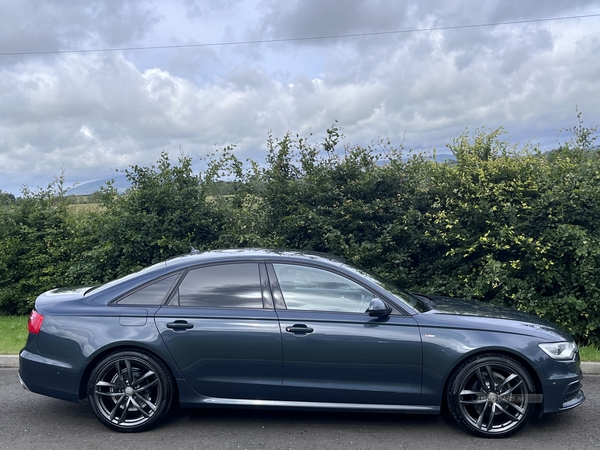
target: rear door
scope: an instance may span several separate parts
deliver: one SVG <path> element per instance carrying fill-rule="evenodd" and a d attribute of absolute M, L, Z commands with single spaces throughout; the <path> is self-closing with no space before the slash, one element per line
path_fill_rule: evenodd
<path fill-rule="evenodd" d="M 282 382 L 282 353 L 281 334 L 268 287 L 265 265 L 255 262 L 243 262 L 203 266 L 189 270 L 171 297 L 167 305 L 160 308 L 155 317 L 156 324 L 167 347 L 188 382 L 195 391 L 203 396 L 224 398 L 279 400 Z"/>

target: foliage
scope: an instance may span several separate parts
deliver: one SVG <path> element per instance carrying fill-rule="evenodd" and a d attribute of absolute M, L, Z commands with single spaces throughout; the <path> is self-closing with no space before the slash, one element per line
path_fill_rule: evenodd
<path fill-rule="evenodd" d="M 147 167 L 133 166 L 124 172 L 132 187 L 123 196 L 109 183 L 100 196 L 100 210 L 90 215 L 91 221 L 87 228 L 92 228 L 93 233 L 87 233 L 87 240 L 80 250 L 80 256 L 76 262 L 76 272 L 86 274 L 88 283 L 112 279 L 175 255 L 188 252 L 192 245 L 200 249 L 210 247 L 210 243 L 217 239 L 216 232 L 220 223 L 219 215 L 214 212 L 204 193 L 204 186 L 199 177 L 193 174 L 191 157 L 181 156 L 176 164 L 171 163 L 167 154 L 163 153 L 156 164 Z"/>
<path fill-rule="evenodd" d="M 91 284 L 114 278 L 174 255 L 187 252 L 191 246 L 201 249 L 244 247 L 282 247 L 331 252 L 370 269 L 414 291 L 445 294 L 516 307 L 559 323 L 584 343 L 600 344 L 600 160 L 595 142 L 598 127 L 586 128 L 578 111 L 578 126 L 566 129 L 574 137 L 546 155 L 531 145 L 516 147 L 504 139 L 504 129 L 466 131 L 447 145 L 457 160 L 440 164 L 427 155 L 412 152 L 383 140 L 364 146 L 344 144 L 344 137 L 336 122 L 328 129 L 322 142 L 289 133 L 280 138 L 269 136 L 264 161 L 240 161 L 231 146 L 209 157 L 206 170 L 194 176 L 191 158 L 182 155 L 174 165 L 164 153 L 154 166 L 132 166 L 125 172 L 133 187 L 122 196 L 109 184 L 95 199 L 100 205 L 82 213 L 70 209 L 59 179 L 45 190 L 24 193 L 18 200 L 0 194 L 0 313 L 24 313 L 40 291 L 65 284 Z"/>
<path fill-rule="evenodd" d="M 36 191 L 24 189 L 19 200 L 4 206 L 0 209 L 0 310 L 5 314 L 22 314 L 28 312 L 36 296 L 41 292 L 62 283 L 62 275 L 68 266 L 72 256 L 69 250 L 69 242 L 71 231 L 68 226 L 67 201 L 64 196 L 63 181 L 61 176 L 52 182 L 47 188 L 40 188 Z"/>

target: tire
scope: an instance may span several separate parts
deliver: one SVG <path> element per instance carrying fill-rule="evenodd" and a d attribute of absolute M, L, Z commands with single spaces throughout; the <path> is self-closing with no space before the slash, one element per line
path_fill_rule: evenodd
<path fill-rule="evenodd" d="M 449 380 L 447 391 L 447 402 L 449 411 L 457 423 L 477 436 L 489 438 L 503 438 L 514 434 L 528 423 L 535 409 L 534 399 L 535 387 L 528 371 L 514 359 L 502 354 L 482 354 L 469 359 L 456 368 Z"/>
<path fill-rule="evenodd" d="M 101 423 L 114 430 L 121 432 L 135 432 L 147 430 L 156 425 L 170 409 L 173 399 L 174 386 L 169 369 L 161 362 L 148 354 L 138 351 L 129 350 L 112 353 L 100 361 L 95 367 L 91 373 L 88 385 L 88 396 L 92 410 Z"/>

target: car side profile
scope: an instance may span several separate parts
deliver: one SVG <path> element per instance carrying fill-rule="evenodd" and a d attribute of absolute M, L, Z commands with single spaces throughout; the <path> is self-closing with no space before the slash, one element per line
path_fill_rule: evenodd
<path fill-rule="evenodd" d="M 532 416 L 573 409 L 584 401 L 578 348 L 569 334 L 538 317 L 510 309 L 467 300 L 413 294 L 333 256 L 297 251 L 244 249 L 204 252 L 174 258 L 97 287 L 53 289 L 39 296 L 30 317 L 28 341 L 20 354 L 19 376 L 24 389 L 75 403 L 87 397 L 98 420 L 111 429 L 123 432 L 143 431 L 156 425 L 175 403 L 182 407 L 265 407 L 438 414 L 445 403 L 456 422 L 475 435 L 486 437 L 507 437 L 524 427 Z"/>

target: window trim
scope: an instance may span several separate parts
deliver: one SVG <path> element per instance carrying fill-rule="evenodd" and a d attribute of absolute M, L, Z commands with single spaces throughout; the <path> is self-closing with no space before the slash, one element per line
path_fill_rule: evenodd
<path fill-rule="evenodd" d="M 125 292 L 109 302 L 107 306 L 134 307 L 160 307 L 166 304 L 169 300 L 172 294 L 174 287 L 178 286 L 183 272 L 179 270 L 177 271 L 171 272 L 154 279 L 148 281 Z M 157 304 L 120 304 L 119 302 L 129 296 L 152 285 L 172 276 L 177 276 L 170 288 L 165 295 L 161 303 Z"/>
<path fill-rule="evenodd" d="M 391 301 L 387 295 L 382 295 L 381 289 L 375 289 L 371 286 L 361 282 L 352 276 L 341 270 L 336 270 L 332 267 L 313 264 L 296 261 L 284 261 L 272 260 L 266 262 L 268 274 L 275 305 L 275 310 L 279 309 L 288 311 L 312 313 L 337 314 L 347 314 L 364 315 L 368 316 L 368 312 L 350 312 L 319 310 L 297 309 L 288 309 L 285 300 L 282 290 L 273 265 L 275 264 L 301 266 L 317 269 L 332 273 L 347 279 L 360 286 L 373 294 L 374 298 L 379 297 L 392 307 L 392 314 L 404 316 L 411 316 L 397 306 L 395 302 Z"/>
<path fill-rule="evenodd" d="M 165 301 L 162 306 L 177 308 L 194 309 L 201 309 L 244 310 L 273 310 L 272 300 L 270 297 L 271 293 L 264 288 L 269 286 L 264 283 L 269 281 L 264 270 L 264 262 L 255 260 L 237 260 L 235 261 L 223 261 L 201 264 L 186 268 Z M 256 264 L 258 267 L 259 285 L 261 296 L 262 307 L 245 308 L 237 306 L 227 307 L 201 306 L 197 305 L 185 306 L 180 305 L 179 302 L 175 303 L 171 303 L 176 294 L 178 296 L 180 285 L 190 272 L 194 270 L 217 266 L 232 265 L 237 265 L 239 264 Z M 265 281 L 263 283 L 263 277 L 265 277 Z M 264 296 L 267 292 L 268 296 Z"/>

